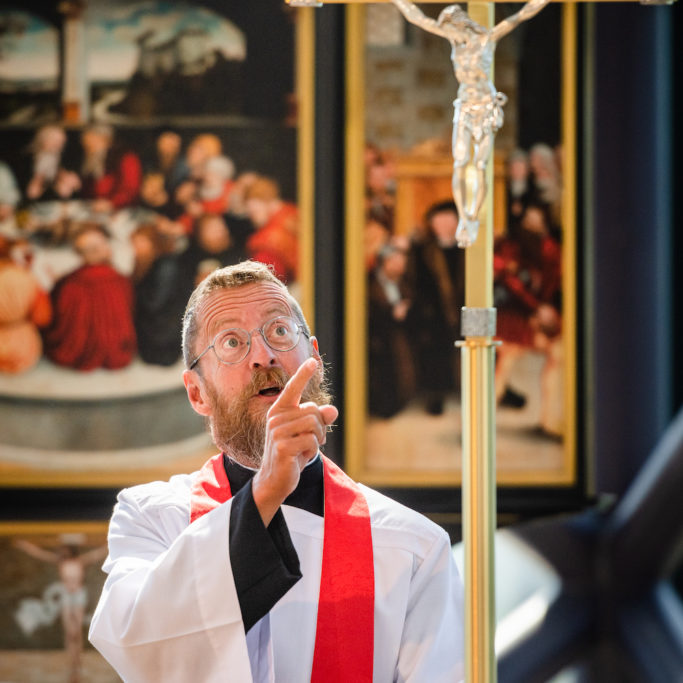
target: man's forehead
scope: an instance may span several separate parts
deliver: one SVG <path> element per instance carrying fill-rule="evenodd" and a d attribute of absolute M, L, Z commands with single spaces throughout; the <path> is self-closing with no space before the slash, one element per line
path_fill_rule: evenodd
<path fill-rule="evenodd" d="M 229 288 L 220 289 L 213 292 L 205 299 L 199 310 L 199 316 L 202 323 L 209 329 L 222 326 L 227 323 L 238 324 L 252 316 L 283 313 L 292 314 L 292 309 L 286 291 L 276 284 L 268 282 L 257 282 Z"/>

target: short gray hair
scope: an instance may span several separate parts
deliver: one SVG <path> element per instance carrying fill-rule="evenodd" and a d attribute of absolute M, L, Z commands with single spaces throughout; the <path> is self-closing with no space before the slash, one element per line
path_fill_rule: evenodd
<path fill-rule="evenodd" d="M 209 274 L 195 289 L 190 296 L 183 318 L 182 339 L 182 352 L 185 365 L 188 369 L 195 355 L 194 347 L 199 334 L 200 324 L 198 312 L 202 304 L 216 291 L 232 289 L 256 283 L 273 283 L 282 289 L 295 316 L 301 324 L 307 337 L 310 337 L 310 330 L 299 303 L 289 292 L 285 284 L 276 277 L 272 267 L 256 261 L 248 260 L 236 264 L 218 269 Z"/>

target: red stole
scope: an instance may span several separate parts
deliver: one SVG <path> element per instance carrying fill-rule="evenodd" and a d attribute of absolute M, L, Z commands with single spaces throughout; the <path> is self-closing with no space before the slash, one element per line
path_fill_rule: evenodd
<path fill-rule="evenodd" d="M 311 683 L 371 683 L 373 671 L 374 625 L 374 577 L 371 529 L 367 503 L 358 485 L 328 458 L 322 455 L 324 490 L 324 538 L 316 636 Z M 222 454 L 218 454 L 205 463 L 191 489 L 191 522 L 231 498 L 232 494 L 224 467 Z"/>

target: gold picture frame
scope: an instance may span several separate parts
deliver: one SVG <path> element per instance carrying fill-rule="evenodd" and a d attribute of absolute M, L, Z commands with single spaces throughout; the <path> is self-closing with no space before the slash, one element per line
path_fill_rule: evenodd
<path fill-rule="evenodd" d="M 57 521 L 42 520 L 29 522 L 0 522 L 0 547 L 2 555 L 0 602 L 3 606 L 0 651 L 0 679 L 5 680 L 19 680 L 34 683 L 44 680 L 55 671 L 63 671 L 65 680 L 75 665 L 85 680 L 120 681 L 119 677 L 103 658 L 87 641 L 88 624 L 100 595 L 106 576 L 100 569 L 106 555 L 107 522 Z M 82 646 L 72 635 L 67 646 L 65 631 L 67 620 L 70 628 L 81 626 Z M 72 652 L 75 646 L 81 654 Z"/>
<path fill-rule="evenodd" d="M 448 441 L 449 460 L 445 467 L 443 458 L 434 463 L 433 454 L 437 450 L 429 441 L 435 418 L 424 418 L 422 425 L 417 419 L 401 432 L 392 432 L 392 418 L 385 420 L 371 436 L 368 426 L 377 427 L 378 422 L 368 417 L 368 376 L 367 273 L 364 260 L 363 227 L 365 223 L 365 198 L 364 167 L 366 98 L 365 43 L 367 4 L 353 4 L 346 7 L 346 225 L 345 258 L 346 267 L 345 350 L 345 464 L 351 476 L 370 485 L 392 487 L 447 487 L 457 485 L 461 482 L 459 416 L 456 412 L 452 429 L 437 432 L 435 438 Z M 577 484 L 577 375 L 576 366 L 577 352 L 576 313 L 577 284 L 576 227 L 577 25 L 576 5 L 564 4 L 561 9 L 561 42 L 559 58 L 562 66 L 561 85 L 561 142 L 563 151 L 562 250 L 562 317 L 564 365 L 563 378 L 564 425 L 561 445 L 554 444 L 555 452 L 552 466 L 544 466 L 542 452 L 531 467 L 517 466 L 504 456 L 505 438 L 498 437 L 497 484 L 503 486 L 571 486 Z M 439 155 L 430 167 L 436 175 L 449 171 L 451 165 Z M 452 79 L 448 86 L 454 96 L 457 83 Z M 377 449 L 382 450 L 382 458 L 377 457 Z M 494 204 L 501 202 L 499 196 L 494 198 Z"/>
<path fill-rule="evenodd" d="M 124 370 L 132 373 L 120 382 L 110 381 L 113 372 L 100 368 L 89 373 L 58 367 L 58 376 L 34 377 L 32 369 L 21 375 L 0 375 L 0 485 L 4 487 L 121 487 L 168 477 L 180 471 L 196 471 L 215 451 L 201 419 L 191 411 L 182 382 L 182 360 L 166 368 L 143 364 L 136 359 Z M 235 142 L 244 156 L 237 170 L 271 173 L 257 164 L 265 160 L 279 168 L 289 159 L 296 168 L 286 169 L 287 200 L 296 201 L 299 212 L 299 274 L 295 289 L 308 320 L 314 323 L 314 236 L 313 232 L 314 186 L 314 10 L 309 8 L 291 8 L 276 0 L 269 0 L 270 10 L 277 10 L 287 22 L 282 31 L 292 31 L 284 42 L 289 50 L 271 55 L 278 64 L 290 59 L 293 92 L 287 89 L 281 119 L 267 116 L 269 89 L 261 82 L 244 84 L 253 98 L 256 89 L 261 113 L 219 115 L 155 118 L 140 116 L 120 128 L 121 137 L 135 150 L 160 128 L 173 127 L 179 129 L 185 145 L 197 134 L 222 132 L 233 127 L 228 140 L 239 138 L 241 129 L 248 132 Z M 26 143 L 40 124 L 23 124 L 16 132 L 13 123 L 0 122 L 0 136 L 9 141 L 5 148 L 5 159 L 24 156 Z M 236 8 L 246 18 L 244 28 L 248 35 L 261 34 L 256 18 L 270 11 L 266 5 L 257 12 Z M 67 149 L 77 145 L 81 124 L 65 123 L 55 109 L 54 115 L 68 134 Z M 117 400 L 126 405 L 127 417 L 110 420 L 106 414 Z M 252 131 L 264 131 L 262 148 L 254 150 L 247 143 L 257 134 Z M 162 432 L 159 417 L 167 415 L 168 439 Z M 69 446 L 50 435 L 67 431 Z M 268 47 L 252 40 L 254 50 L 264 51 Z M 207 9 L 197 2 L 195 11 L 202 13 Z M 34 398 L 40 402 L 40 411 L 31 404 Z M 276 141 L 284 139 L 279 148 Z"/>

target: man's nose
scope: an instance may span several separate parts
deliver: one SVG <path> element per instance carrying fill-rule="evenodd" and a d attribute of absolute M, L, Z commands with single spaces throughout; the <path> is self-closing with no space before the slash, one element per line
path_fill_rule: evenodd
<path fill-rule="evenodd" d="M 251 347 L 249 355 L 249 362 L 252 367 L 265 367 L 274 365 L 276 361 L 275 353 L 265 341 L 262 335 L 259 331 L 255 331 L 252 335 L 251 340 Z"/>

